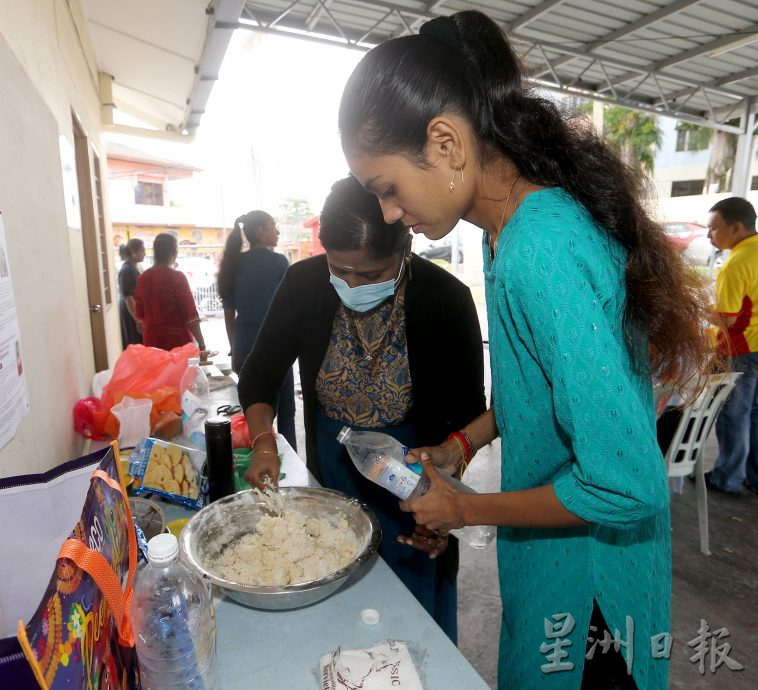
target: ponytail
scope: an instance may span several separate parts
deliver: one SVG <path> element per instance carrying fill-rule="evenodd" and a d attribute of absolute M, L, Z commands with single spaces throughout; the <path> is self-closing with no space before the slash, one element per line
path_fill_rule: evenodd
<path fill-rule="evenodd" d="M 659 224 L 653 221 L 640 199 L 646 194 L 646 183 L 641 173 L 626 166 L 615 152 L 590 128 L 585 118 L 564 118 L 554 103 L 524 86 L 521 63 L 507 38 L 494 22 L 478 11 L 465 11 L 428 21 L 417 36 L 404 36 L 379 45 L 364 57 L 348 80 L 339 110 L 339 126 L 344 150 L 379 155 L 402 153 L 424 164 L 428 122 L 441 113 L 455 113 L 469 121 L 478 144 L 482 165 L 502 157 L 510 159 L 525 179 L 538 186 L 563 188 L 589 211 L 595 222 L 627 251 L 624 330 L 628 348 L 640 369 L 648 368 L 648 358 L 654 376 L 682 385 L 695 372 L 706 371 L 711 352 L 700 327 L 710 304 L 703 283 L 674 251 Z M 639 345 L 649 341 L 649 353 Z"/>
<path fill-rule="evenodd" d="M 231 299 L 234 295 L 236 276 L 239 267 L 242 244 L 242 232 L 252 248 L 261 242 L 259 230 L 269 222 L 273 222 L 273 217 L 265 211 L 254 210 L 237 218 L 234 222 L 233 228 L 227 239 L 217 278 L 218 294 L 223 299 Z"/>
<path fill-rule="evenodd" d="M 218 293 L 222 300 L 228 300 L 233 299 L 235 287 L 235 282 L 242 245 L 242 235 L 241 226 L 244 221 L 245 216 L 241 216 L 234 221 L 233 228 L 227 238 L 217 278 Z"/>

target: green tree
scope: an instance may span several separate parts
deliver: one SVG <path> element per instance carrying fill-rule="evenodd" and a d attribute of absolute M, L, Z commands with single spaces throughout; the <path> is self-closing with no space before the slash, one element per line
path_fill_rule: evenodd
<path fill-rule="evenodd" d="M 686 138 L 686 151 L 698 151 L 708 149 L 711 143 L 713 132 L 711 128 L 705 127 L 692 123 L 682 122 L 678 122 L 676 126 L 677 132 L 688 132 L 689 134 Z"/>
<path fill-rule="evenodd" d="M 603 115 L 604 129 L 604 137 L 609 144 L 618 150 L 624 161 L 631 165 L 639 166 L 647 172 L 652 172 L 654 167 L 654 158 L 656 150 L 660 148 L 661 136 L 655 116 L 639 111 L 632 110 L 618 106 L 605 107 Z M 592 112 L 592 102 L 586 102 L 576 107 L 576 114 L 590 116 Z"/>
<path fill-rule="evenodd" d="M 300 198 L 289 197 L 284 199 L 280 205 L 278 218 L 281 222 L 289 224 L 296 224 L 309 219 L 314 215 L 310 208 L 308 201 L 304 199 Z"/>

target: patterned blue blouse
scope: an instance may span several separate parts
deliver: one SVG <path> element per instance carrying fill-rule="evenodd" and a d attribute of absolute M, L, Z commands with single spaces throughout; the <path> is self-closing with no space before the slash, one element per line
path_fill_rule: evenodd
<path fill-rule="evenodd" d="M 668 660 L 654 657 L 652 637 L 669 632 L 670 562 L 669 494 L 664 462 L 656 441 L 651 379 L 648 371 L 636 371 L 624 340 L 622 320 L 625 297 L 625 251 L 562 189 L 552 188 L 529 194 L 501 233 L 494 260 L 484 242 L 484 260 L 495 414 L 502 441 L 502 491 L 512 491 L 552 484 L 560 503 L 591 526 L 567 529 L 499 529 L 498 558 L 503 612 L 499 664 L 499 688 L 531 689 L 580 689 L 593 598 L 597 603 L 611 632 L 619 630 L 622 650 L 640 690 L 667 688 Z M 628 638 L 630 620 L 633 626 L 633 643 Z"/>
<path fill-rule="evenodd" d="M 412 384 L 409 365 L 405 313 L 405 288 L 403 284 L 397 291 L 394 298 L 365 313 L 357 313 L 340 304 L 335 313 L 329 345 L 316 380 L 316 389 L 319 411 L 327 417 L 356 427 L 380 429 L 398 425 L 406 421 L 413 404 Z"/>

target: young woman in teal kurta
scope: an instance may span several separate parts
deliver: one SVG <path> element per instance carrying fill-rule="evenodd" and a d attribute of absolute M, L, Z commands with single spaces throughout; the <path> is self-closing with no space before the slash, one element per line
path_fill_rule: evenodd
<path fill-rule="evenodd" d="M 636 372 L 620 327 L 623 316 L 625 253 L 615 242 L 603 241 L 591 217 L 565 191 L 554 188 L 531 193 L 523 201 L 500 236 L 494 260 L 485 244 L 485 278 L 495 416 L 502 441 L 502 491 L 509 492 L 550 484 L 561 504 L 590 524 L 567 530 L 500 528 L 498 543 L 498 562 L 504 613 L 499 665 L 517 688 L 570 688 L 565 672 L 534 673 L 549 661 L 539 649 L 546 639 L 544 620 L 561 613 L 570 613 L 575 620 L 565 661 L 581 667 L 593 605 L 596 601 L 611 632 L 618 629 L 626 642 L 626 616 L 635 622 L 633 666 L 640 687 L 666 688 L 666 660 L 651 660 L 650 636 L 669 631 L 670 543 L 667 482 L 664 463 L 656 442 L 650 371 Z"/>
<path fill-rule="evenodd" d="M 496 524 L 503 613 L 498 686 L 501 690 L 635 688 L 655 690 L 667 688 L 666 635 L 669 631 L 670 565 L 668 498 L 665 466 L 656 442 L 651 380 L 658 376 L 674 387 L 705 366 L 710 351 L 699 329 L 709 303 L 702 285 L 688 273 L 660 227 L 644 211 L 638 177 L 595 135 L 586 119 L 566 120 L 553 103 L 526 88 L 516 54 L 497 25 L 479 12 L 468 11 L 428 21 L 417 35 L 393 39 L 368 52 L 348 80 L 340 108 L 339 125 L 347 161 L 355 177 L 378 197 L 386 222 L 400 221 L 433 240 L 446 236 L 461 218 L 485 230 L 485 272 L 494 406 L 439 447 L 416 449 L 433 484 L 428 494 L 400 506 L 422 523 L 441 532 L 468 524 Z M 456 470 L 479 447 L 502 436 L 502 492 L 489 494 L 458 493 L 434 469 Z M 619 630 L 617 650 L 602 638 Z"/>

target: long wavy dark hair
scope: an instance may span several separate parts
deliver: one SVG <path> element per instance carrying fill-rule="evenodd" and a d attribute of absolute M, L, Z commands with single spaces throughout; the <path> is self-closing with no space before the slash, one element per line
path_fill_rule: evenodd
<path fill-rule="evenodd" d="M 334 183 L 321 211 L 319 238 L 325 250 L 345 251 L 357 249 L 365 250 L 373 259 L 388 258 L 402 252 L 407 245 L 409 238 L 409 229 L 398 221 L 390 224 L 385 222 L 380 205 L 376 197 L 365 189 L 354 177 L 350 176 Z"/>
<path fill-rule="evenodd" d="M 705 371 L 711 351 L 703 335 L 704 318 L 709 303 L 702 281 L 688 269 L 642 203 L 647 184 L 641 173 L 630 168 L 589 126 L 586 118 L 563 116 L 554 103 L 524 85 L 521 63 L 504 33 L 490 18 L 477 11 L 463 11 L 448 17 L 435 18 L 422 27 L 420 35 L 397 38 L 377 46 L 362 59 L 347 83 L 340 106 L 339 125 L 344 150 L 375 154 L 401 154 L 424 166 L 428 122 L 440 113 L 457 113 L 469 122 L 477 139 L 482 166 L 506 156 L 526 180 L 544 187 L 562 187 L 588 210 L 596 222 L 627 250 L 624 328 L 627 345 L 639 369 L 646 369 L 648 353 L 653 377 L 681 385 L 695 373 Z M 640 348 L 647 341 L 649 353 Z"/>
<path fill-rule="evenodd" d="M 242 245 L 242 232 L 252 248 L 261 243 L 260 231 L 267 223 L 275 221 L 271 215 L 261 210 L 254 210 L 237 218 L 234 222 L 233 228 L 227 238 L 217 278 L 218 295 L 223 299 L 232 299 L 234 294 L 236 277 L 238 270 Z"/>

